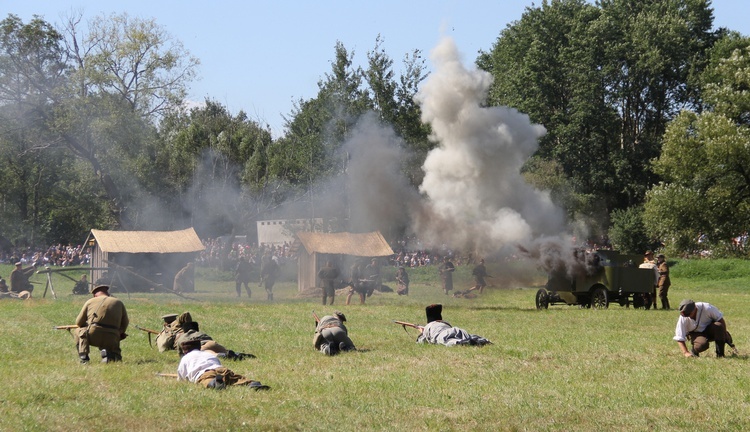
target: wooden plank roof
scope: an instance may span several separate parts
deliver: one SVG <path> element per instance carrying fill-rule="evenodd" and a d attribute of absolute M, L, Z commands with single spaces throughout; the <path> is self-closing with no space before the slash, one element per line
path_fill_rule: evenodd
<path fill-rule="evenodd" d="M 349 233 L 345 232 L 337 233 L 297 232 L 296 234 L 303 247 L 310 253 L 314 253 L 341 254 L 364 257 L 389 256 L 395 254 L 380 232 L 360 233 Z"/>
<path fill-rule="evenodd" d="M 91 233 L 102 251 L 112 253 L 183 253 L 198 252 L 206 249 L 192 227 L 187 229 L 175 231 L 109 231 L 92 229 Z"/>

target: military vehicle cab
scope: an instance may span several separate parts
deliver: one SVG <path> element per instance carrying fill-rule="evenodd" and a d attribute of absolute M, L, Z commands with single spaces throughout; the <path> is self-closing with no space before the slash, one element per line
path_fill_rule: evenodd
<path fill-rule="evenodd" d="M 612 301 L 628 307 L 632 304 L 636 308 L 650 308 L 654 300 L 656 278 L 653 268 L 638 268 L 643 262 L 643 257 L 639 255 L 629 255 L 609 250 L 597 250 L 593 252 L 578 251 L 571 261 L 574 265 L 569 265 L 549 272 L 545 288 L 540 288 L 536 294 L 536 309 L 547 309 L 549 305 L 559 304 L 578 305 L 582 307 L 607 308 Z"/>

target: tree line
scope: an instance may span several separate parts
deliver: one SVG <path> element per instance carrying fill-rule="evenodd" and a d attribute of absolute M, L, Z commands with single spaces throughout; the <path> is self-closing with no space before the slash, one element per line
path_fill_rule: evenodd
<path fill-rule="evenodd" d="M 191 224 L 205 237 L 252 232 L 255 220 L 296 212 L 293 217 L 336 217 L 344 221 L 348 213 L 346 196 L 336 206 L 314 207 L 317 200 L 337 186 L 325 180 L 345 175 L 350 157 L 342 148 L 361 116 L 372 112 L 400 138 L 407 155 L 399 167 L 415 188 L 421 183 L 423 158 L 435 146 L 414 97 L 428 73 L 420 50 L 407 53 L 398 69 L 378 36 L 363 68 L 355 66 L 353 53 L 340 42 L 335 45 L 330 70 L 320 78 L 316 97 L 298 100 L 285 119 L 283 136 L 274 139 L 267 125 L 208 98 L 201 107 L 187 109 L 183 102 L 200 63 L 157 22 L 124 14 L 94 17 L 83 30 L 82 15 L 54 24 L 37 17 L 25 23 L 12 13 L 0 23 L 0 201 L 0 235 L 1 247 L 79 242 L 90 229 L 177 229 Z M 475 66 L 491 73 L 494 79 L 486 105 L 513 106 L 547 129 L 536 154 L 526 163 L 523 173 L 528 182 L 551 193 L 572 220 L 584 221 L 593 236 L 608 235 L 617 248 L 634 253 L 661 243 L 673 253 L 689 253 L 707 246 L 718 253 L 745 254 L 745 249 L 732 240 L 748 232 L 747 206 L 750 201 L 749 138 L 750 39 L 727 28 L 714 29 L 710 0 L 639 1 L 599 0 L 595 5 L 583 0 L 544 0 L 503 29 L 489 49 L 478 54 Z M 394 236 L 407 227 L 392 227 Z"/>

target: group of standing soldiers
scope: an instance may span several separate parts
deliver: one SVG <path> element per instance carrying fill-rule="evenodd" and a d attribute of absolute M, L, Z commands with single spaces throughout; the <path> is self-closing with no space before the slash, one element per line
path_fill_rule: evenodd
<path fill-rule="evenodd" d="M 273 287 L 280 274 L 280 266 L 267 251 L 261 259 L 260 276 L 260 281 L 258 286 L 264 288 L 267 294 L 267 301 L 273 301 Z M 240 258 L 235 269 L 235 285 L 237 297 L 241 297 L 243 284 L 249 299 L 251 295 L 250 283 L 252 279 L 253 267 L 249 257 L 245 258 Z"/>

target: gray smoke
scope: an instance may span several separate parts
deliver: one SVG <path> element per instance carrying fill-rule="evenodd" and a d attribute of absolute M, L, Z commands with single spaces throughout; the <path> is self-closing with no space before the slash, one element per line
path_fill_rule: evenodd
<path fill-rule="evenodd" d="M 428 155 L 423 166 L 425 176 L 420 190 L 428 199 L 414 218 L 414 230 L 423 238 L 484 254 L 499 251 L 513 252 L 520 245 L 531 243 L 537 237 L 565 232 L 564 214 L 551 200 L 548 192 L 537 190 L 525 182 L 520 172 L 524 162 L 538 149 L 538 139 L 546 133 L 543 126 L 531 123 L 528 116 L 508 107 L 483 107 L 493 77 L 485 71 L 467 69 L 461 62 L 460 56 L 452 39 L 445 37 L 431 53 L 434 71 L 426 81 L 417 96 L 422 112 L 422 120 L 432 126 L 432 138 L 438 145 Z"/>
<path fill-rule="evenodd" d="M 357 231 L 376 230 L 386 232 L 409 224 L 409 205 L 419 201 L 418 195 L 401 171 L 402 162 L 406 156 L 403 143 L 391 128 L 380 123 L 376 115 L 371 112 L 361 117 L 357 123 L 351 138 L 344 145 L 344 149 L 350 156 L 347 171 L 347 185 L 350 202 L 350 220 L 352 230 Z"/>

